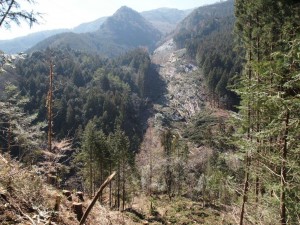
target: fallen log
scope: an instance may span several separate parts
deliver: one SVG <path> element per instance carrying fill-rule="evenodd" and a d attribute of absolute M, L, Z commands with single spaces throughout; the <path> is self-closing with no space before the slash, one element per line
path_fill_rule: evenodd
<path fill-rule="evenodd" d="M 100 187 L 93 199 L 92 201 L 85 212 L 80 221 L 79 225 L 83 225 L 85 222 L 90 212 L 95 204 L 97 200 L 100 196 L 103 190 L 111 181 L 116 174 L 116 172 L 113 172 L 104 182 Z"/>

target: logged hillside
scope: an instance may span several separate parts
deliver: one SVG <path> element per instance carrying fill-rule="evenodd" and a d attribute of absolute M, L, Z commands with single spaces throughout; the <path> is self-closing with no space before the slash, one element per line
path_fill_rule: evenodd
<path fill-rule="evenodd" d="M 50 184 L 43 177 L 39 175 L 39 168 L 37 167 L 30 169 L 26 167 L 22 167 L 19 163 L 11 159 L 6 160 L 7 155 L 4 156 L 0 154 L 0 220 L 0 224 L 46 224 L 71 225 L 78 225 L 78 216 L 80 211 L 76 210 L 73 206 L 82 206 L 82 213 L 86 210 L 91 201 L 88 196 L 84 195 L 81 197 L 77 194 L 71 192 L 70 196 L 65 195 L 66 190 L 62 190 Z M 133 221 L 129 216 L 117 211 L 112 211 L 106 208 L 97 201 L 86 222 L 87 224 L 94 225 L 103 224 L 101 225 L 118 224 L 129 224 L 131 225 L 140 224 Z"/>
<path fill-rule="evenodd" d="M 88 217 L 87 224 L 225 224 L 270 224 L 293 225 L 299 223 L 300 166 L 299 162 L 300 103 L 299 98 L 300 44 L 299 3 L 293 0 L 259 1 L 231 0 L 197 8 L 179 24 L 172 37 L 156 48 L 151 54 L 143 47 L 132 50 L 113 58 L 109 58 L 66 47 L 36 51 L 29 55 L 9 56 L 3 54 L 1 62 L 2 81 L 9 76 L 13 83 L 6 83 L 0 95 L 0 224 L 46 223 L 51 224 L 78 224 L 92 197 L 96 196 L 95 206 Z M 142 29 L 144 18 L 124 6 L 103 24 L 104 34 L 122 45 L 130 45 L 130 40 L 113 36 L 124 31 L 124 27 L 114 27 L 115 24 L 124 24 L 125 19 L 139 23 L 129 23 L 132 33 Z M 148 40 L 144 33 L 130 38 L 137 38 L 141 43 Z M 107 185 L 103 192 L 96 192 L 103 184 Z M 111 181 L 104 180 L 112 174 Z"/>
<path fill-rule="evenodd" d="M 208 96 L 203 72 L 189 56 L 188 48 L 179 48 L 172 38 L 154 51 L 151 58 L 143 47 L 112 59 L 103 58 L 98 55 L 88 54 L 86 49 L 75 50 L 58 40 L 65 35 L 59 35 L 46 40 L 50 43 L 56 43 L 58 47 L 34 52 L 16 63 L 15 74 L 18 87 L 6 86 L 7 94 L 2 96 L 3 105 L 9 106 L 9 112 L 17 111 L 21 113 L 8 118 L 6 111 L 1 120 L 6 124 L 1 127 L 3 150 L 27 165 L 35 165 L 41 178 L 54 188 L 84 191 L 86 195 L 94 195 L 96 190 L 108 175 L 115 171 L 117 175 L 100 199 L 101 203 L 114 210 L 124 210 L 124 224 L 144 223 L 161 224 L 171 223 L 175 224 L 198 223 L 211 224 L 223 222 L 225 215 L 230 214 L 224 221 L 231 223 L 236 216 L 228 202 L 237 198 L 225 181 L 229 179 L 235 184 L 240 178 L 230 179 L 237 171 L 237 163 L 230 165 L 236 158 L 231 154 L 232 146 L 225 143 L 232 131 L 224 122 L 228 114 L 214 111 L 207 102 Z M 133 37 L 141 46 L 144 41 L 154 43 L 149 37 L 150 33 L 157 36 L 152 26 L 129 8 L 123 7 L 102 25 L 103 37 L 121 45 L 131 45 L 131 39 L 123 39 L 118 35 L 128 30 L 141 33 Z M 96 33 L 81 35 L 71 33 L 67 34 L 70 40 L 80 40 L 75 46 L 80 49 L 88 45 L 97 51 L 96 42 L 88 42 L 92 36 L 95 40 L 100 36 Z M 72 147 L 62 150 L 56 145 L 46 145 L 45 132 L 55 140 L 66 138 Z M 50 93 L 50 60 L 54 66 L 52 89 Z M 32 135 L 24 142 L 23 130 L 32 130 Z M 49 122 L 49 106 L 51 101 L 53 120 Z M 223 159 L 220 148 L 229 155 L 230 159 Z M 26 214 L 35 218 L 36 212 L 22 211 Z M 64 209 L 70 206 L 64 199 L 62 204 Z M 105 212 L 106 217 L 119 214 Z M 147 32 L 139 32 L 148 25 Z M 98 205 L 95 212 L 102 212 Z M 105 46 L 113 51 L 108 42 Z M 110 219 L 117 224 L 122 222 Z M 11 107 L 12 101 L 17 107 Z M 52 208 L 48 208 L 43 211 L 48 212 Z M 226 203 L 226 207 L 218 206 Z M 17 99 L 22 99 L 20 105 Z M 24 120 L 27 116 L 32 119 Z M 52 131 L 49 135 L 49 126 Z M 58 220 L 62 217 L 53 217 Z M 222 190 L 217 189 L 222 185 Z"/>

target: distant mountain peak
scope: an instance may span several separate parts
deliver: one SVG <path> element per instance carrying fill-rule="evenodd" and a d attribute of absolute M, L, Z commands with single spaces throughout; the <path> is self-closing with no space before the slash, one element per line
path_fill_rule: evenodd
<path fill-rule="evenodd" d="M 139 13 L 131 8 L 126 6 L 123 6 L 119 8 L 112 16 L 113 17 L 121 19 L 125 18 L 128 19 L 134 19 L 134 20 L 138 19 L 143 18 Z"/>
<path fill-rule="evenodd" d="M 158 30 L 138 12 L 126 6 L 122 6 L 122 7 L 118 9 L 115 13 L 104 22 L 98 32 L 103 34 L 109 39 L 114 41 L 122 46 L 124 45 L 133 47 L 142 46 L 147 46 L 151 49 L 154 47 L 156 42 L 160 39 L 161 34 L 159 30 Z"/>
<path fill-rule="evenodd" d="M 133 9 L 129 7 L 124 5 L 125 6 L 121 6 L 116 12 L 121 11 L 127 11 L 125 10 L 130 11 L 135 11 Z"/>

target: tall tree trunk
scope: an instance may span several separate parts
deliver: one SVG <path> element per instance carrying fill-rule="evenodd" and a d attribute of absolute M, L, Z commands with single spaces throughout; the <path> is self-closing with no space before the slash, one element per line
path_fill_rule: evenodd
<path fill-rule="evenodd" d="M 50 66 L 49 83 L 49 87 L 47 99 L 47 114 L 48 124 L 48 151 L 52 152 L 52 122 L 53 118 L 52 111 L 53 91 L 53 64 L 54 63 L 50 62 Z"/>
<path fill-rule="evenodd" d="M 109 187 L 109 203 L 111 209 L 112 206 L 112 182 L 110 182 Z M 112 164 L 110 160 L 109 171 L 110 175 L 112 172 Z"/>
<path fill-rule="evenodd" d="M 102 159 L 103 159 L 101 156 L 100 163 L 100 167 L 99 165 L 100 169 L 100 183 L 104 182 L 103 181 L 103 164 Z M 100 193 L 100 198 L 99 196 L 100 200 L 101 205 L 103 202 L 103 193 Z"/>
<path fill-rule="evenodd" d="M 245 212 L 245 205 L 247 201 L 247 197 L 249 186 L 249 173 L 251 161 L 249 154 L 250 153 L 247 153 L 246 160 L 246 169 L 244 186 L 243 195 L 242 205 L 241 209 L 240 220 L 240 225 L 243 225 L 244 216 Z M 248 71 L 249 93 L 251 93 L 251 89 L 252 71 L 251 64 L 253 59 L 252 58 L 252 42 L 251 44 L 252 38 L 252 32 L 249 32 L 249 36 L 248 38 L 249 42 L 248 51 L 248 67 L 249 65 Z M 247 107 L 247 116 L 248 124 L 247 135 L 247 139 L 250 141 L 252 139 L 251 134 L 251 126 L 252 128 L 251 121 L 252 104 L 250 95 L 248 100 Z M 250 30 L 252 30 L 252 22 L 250 17 L 249 25 L 248 25 Z"/>
<path fill-rule="evenodd" d="M 152 152 L 152 132 L 151 134 L 150 132 L 151 142 L 150 146 L 151 146 L 149 150 L 150 166 L 149 182 L 149 184 L 148 191 L 150 196 L 152 196 L 152 185 L 153 171 Z M 151 128 L 150 131 L 151 132 Z M 152 204 L 152 201 L 151 202 Z"/>
<path fill-rule="evenodd" d="M 117 207 L 119 211 L 120 209 L 120 162 L 118 162 L 118 172 L 117 187 Z"/>
<path fill-rule="evenodd" d="M 12 133 L 11 122 L 11 118 L 9 118 L 8 127 L 8 152 L 11 153 L 11 143 Z"/>
<path fill-rule="evenodd" d="M 285 225 L 287 224 L 286 205 L 286 189 L 287 170 L 286 166 L 288 149 L 287 144 L 288 140 L 289 128 L 289 121 L 290 113 L 288 108 L 286 112 L 285 124 L 285 128 L 283 140 L 282 155 L 281 154 L 282 159 L 281 166 L 281 186 L 280 203 L 281 221 L 281 225 Z"/>
<path fill-rule="evenodd" d="M 89 169 L 90 185 L 90 193 L 92 197 L 93 195 L 93 173 L 92 162 L 93 158 L 92 154 L 91 150 L 92 151 L 90 146 L 88 147 L 90 148 L 89 151 L 90 156 L 89 163 Z"/>
<path fill-rule="evenodd" d="M 250 162 L 250 158 L 247 154 L 246 159 L 246 168 L 245 179 L 244 183 L 243 196 L 241 210 L 240 217 L 240 221 L 239 225 L 243 225 L 244 216 L 245 212 L 245 205 L 247 201 L 247 195 L 249 187 L 249 172 Z"/>
<path fill-rule="evenodd" d="M 123 158 L 123 163 L 122 168 L 123 172 L 122 170 L 122 210 L 126 209 L 125 208 L 125 199 L 126 195 L 125 184 L 125 178 L 126 180 L 125 173 L 125 163 Z"/>
<path fill-rule="evenodd" d="M 260 35 L 257 35 L 256 38 L 256 49 L 257 61 L 259 64 L 261 60 L 260 51 L 262 50 L 261 48 L 260 39 Z M 255 201 L 258 205 L 259 197 L 259 184 L 260 180 L 257 174 L 256 173 L 255 186 Z M 256 121 L 257 119 L 256 126 L 256 132 L 259 133 L 260 131 L 260 117 L 259 106 L 257 106 L 256 109 Z M 260 30 L 261 30 L 260 21 L 260 12 L 258 11 L 256 11 L 256 19 L 257 29 Z M 260 140 L 257 136 L 256 141 L 257 139 L 257 155 L 259 154 L 260 150 Z M 257 72 L 256 71 L 257 79 L 256 81 L 259 86 L 260 82 L 260 74 Z M 257 168 L 260 168 L 260 164 L 258 159 L 257 162 Z M 257 99 L 259 99 L 258 97 Z"/>

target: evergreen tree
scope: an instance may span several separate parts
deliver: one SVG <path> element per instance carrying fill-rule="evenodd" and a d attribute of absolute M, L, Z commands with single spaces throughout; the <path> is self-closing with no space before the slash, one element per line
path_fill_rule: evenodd
<path fill-rule="evenodd" d="M 246 63 L 243 76 L 238 91 L 242 99 L 240 113 L 241 117 L 239 121 L 241 134 L 238 144 L 245 156 L 245 178 L 243 198 L 241 210 L 240 224 L 244 223 L 246 200 L 253 216 L 252 220 L 256 221 L 266 209 L 277 211 L 273 217 L 265 218 L 266 223 L 272 223 L 277 219 L 283 224 L 294 223 L 296 218 L 292 208 L 298 204 L 291 199 L 289 187 L 293 186 L 298 178 L 293 172 L 297 171 L 294 161 L 298 147 L 293 141 L 296 137 L 294 132 L 298 132 L 298 127 L 293 125 L 300 119 L 294 113 L 298 115 L 296 107 L 299 99 L 295 98 L 298 89 L 299 83 L 295 82 L 294 74 L 299 70 L 299 64 L 297 52 L 299 53 L 297 34 L 299 34 L 299 11 L 299 5 L 287 3 L 283 1 L 248 1 L 238 0 L 236 4 L 236 31 L 239 36 L 246 53 L 245 57 Z M 268 192 L 273 193 L 271 197 L 265 194 L 266 188 Z M 249 189 L 250 183 L 253 183 L 254 190 Z M 250 197 L 253 192 L 254 201 Z"/>
<path fill-rule="evenodd" d="M 119 126 L 111 136 L 110 139 L 111 152 L 112 156 L 112 160 L 114 163 L 115 168 L 117 172 L 117 176 L 115 193 L 116 199 L 116 206 L 119 210 L 121 206 L 121 198 L 122 200 L 122 210 L 124 210 L 127 197 L 126 187 L 126 183 L 130 180 L 130 175 L 128 172 L 130 169 L 130 162 L 131 154 L 129 151 L 130 143 L 128 138 L 123 131 L 122 132 Z"/>

